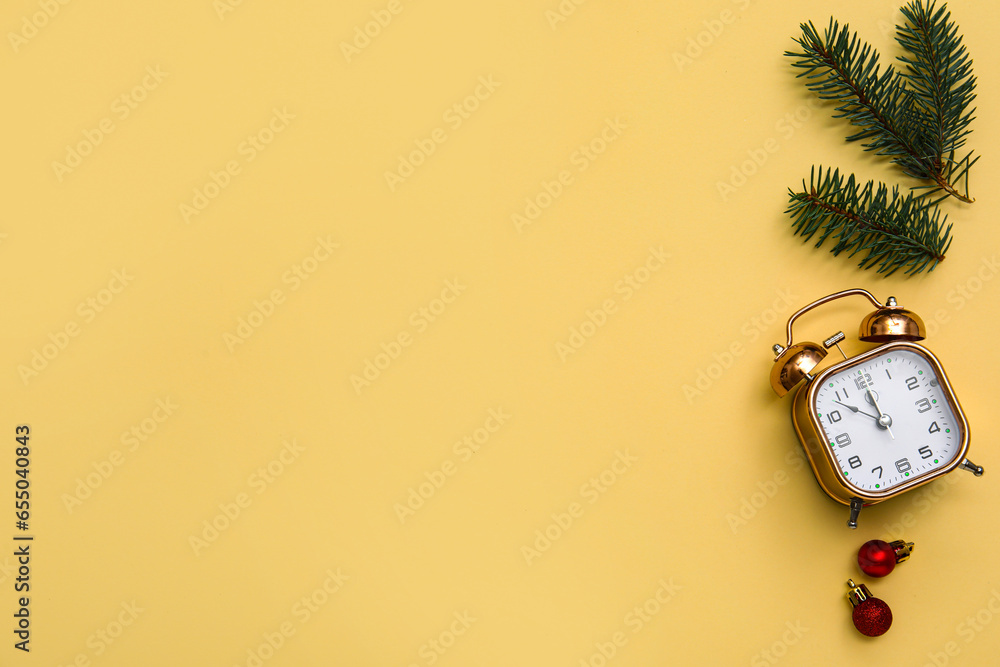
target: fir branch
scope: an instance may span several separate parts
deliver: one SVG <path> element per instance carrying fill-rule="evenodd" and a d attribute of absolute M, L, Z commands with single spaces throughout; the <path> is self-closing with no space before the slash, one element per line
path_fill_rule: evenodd
<path fill-rule="evenodd" d="M 958 161 L 954 159 L 955 152 L 964 146 L 975 109 L 968 109 L 975 98 L 976 78 L 972 72 L 972 61 L 964 46 L 956 24 L 951 22 L 946 3 L 936 10 L 934 0 L 927 4 L 921 0 L 915 0 L 900 9 L 907 23 L 897 27 L 896 39 L 909 55 L 898 57 L 906 66 L 900 74 L 906 83 L 911 106 L 926 119 L 925 137 L 934 160 L 936 170 L 945 176 L 945 183 L 958 183 L 962 177 L 966 176 L 965 197 L 959 198 L 968 200 L 967 171 L 979 159 L 970 152 Z"/>
<path fill-rule="evenodd" d="M 862 42 L 846 25 L 841 27 L 833 18 L 822 36 L 811 22 L 800 25 L 804 36 L 795 40 L 804 50 L 799 53 L 786 51 L 785 55 L 797 59 L 793 66 L 804 69 L 797 77 L 806 77 L 806 86 L 822 99 L 838 102 L 836 118 L 844 118 L 862 130 L 848 137 L 847 141 L 870 140 L 862 145 L 877 154 L 890 156 L 909 173 L 918 178 L 925 178 L 927 174 L 923 164 L 914 160 L 913 155 L 919 152 L 913 141 L 917 128 L 906 120 L 913 116 L 902 111 L 903 88 L 899 74 L 890 66 L 880 73 L 879 55 L 871 46 Z"/>
<path fill-rule="evenodd" d="M 801 24 L 802 36 L 795 40 L 802 48 L 801 52 L 788 51 L 785 55 L 796 59 L 793 65 L 803 70 L 797 77 L 806 79 L 805 85 L 821 98 L 837 103 L 835 117 L 846 119 L 859 130 L 847 137 L 847 141 L 862 141 L 864 149 L 889 158 L 909 176 L 932 183 L 924 188 L 931 193 L 941 190 L 964 201 L 971 202 L 967 192 L 963 196 L 954 185 L 966 174 L 972 163 L 967 160 L 955 162 L 952 150 L 936 152 L 933 137 L 933 122 L 923 111 L 924 103 L 913 105 L 919 94 L 906 88 L 907 78 L 891 66 L 881 69 L 878 52 L 851 32 L 848 25 L 840 26 L 833 18 L 822 35 L 811 22 Z M 942 133 L 966 128 L 953 119 L 955 103 L 943 103 L 941 109 L 950 113 L 943 115 Z M 947 66 L 934 66 L 935 71 L 947 73 L 957 71 Z M 963 137 L 945 136 L 960 145 Z M 936 63 L 940 54 L 935 52 L 928 63 Z M 940 82 L 942 86 L 951 81 L 950 77 Z M 949 35 L 946 30 L 934 35 Z M 937 144 L 946 147 L 946 140 Z M 921 60 L 915 55 L 914 62 Z"/>
<path fill-rule="evenodd" d="M 789 205 L 786 212 L 792 216 L 796 234 L 808 240 L 818 233 L 819 237 L 815 245 L 819 247 L 832 237 L 833 245 L 830 250 L 835 256 L 847 250 L 850 257 L 862 252 L 866 253 L 859 263 L 861 269 L 876 268 L 877 273 L 889 275 L 902 268 L 907 275 L 933 270 L 937 263 L 944 260 L 951 241 L 951 225 L 945 226 L 947 216 L 942 217 L 937 207 L 927 205 L 911 193 L 901 196 L 898 187 L 889 188 L 884 184 L 870 181 L 862 187 L 851 174 L 845 182 L 839 171 L 813 167 L 808 186 L 804 180 L 802 192 L 789 191 Z"/>

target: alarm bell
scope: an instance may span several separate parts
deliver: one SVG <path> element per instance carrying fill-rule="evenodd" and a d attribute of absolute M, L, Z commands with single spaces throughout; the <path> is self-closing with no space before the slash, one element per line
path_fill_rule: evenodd
<path fill-rule="evenodd" d="M 778 355 L 772 368 L 770 379 L 772 387 L 779 396 L 784 396 L 801 380 L 807 376 L 827 355 L 827 351 L 816 344 L 811 342 L 803 342 L 781 349 L 779 345 L 774 347 Z"/>
<path fill-rule="evenodd" d="M 913 312 L 899 307 L 894 297 L 889 297 L 884 306 L 870 293 L 863 289 L 849 289 L 826 296 L 807 305 L 792 315 L 787 322 L 787 341 L 785 345 L 774 345 L 773 350 L 776 355 L 770 378 L 772 388 L 780 396 L 784 396 L 804 378 L 811 379 L 810 373 L 827 355 L 827 351 L 814 342 L 793 343 L 792 324 L 798 317 L 815 308 L 831 301 L 849 296 L 863 296 L 877 308 L 862 320 L 859 331 L 859 339 L 864 342 L 885 343 L 896 341 L 916 341 L 925 339 L 925 326 L 921 318 Z M 840 333 L 839 338 L 827 340 L 827 348 L 843 339 Z"/>
<path fill-rule="evenodd" d="M 861 323 L 859 333 L 859 339 L 866 342 L 873 342 L 882 343 L 900 340 L 909 341 L 919 341 L 925 338 L 925 326 L 921 318 L 914 312 L 898 307 L 894 297 L 889 297 L 886 306 L 879 308 L 866 316 Z"/>

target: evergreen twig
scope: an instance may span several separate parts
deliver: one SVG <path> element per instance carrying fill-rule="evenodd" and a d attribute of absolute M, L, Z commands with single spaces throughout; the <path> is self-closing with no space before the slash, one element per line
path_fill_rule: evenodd
<path fill-rule="evenodd" d="M 789 51 L 784 54 L 795 59 L 794 66 L 803 70 L 798 76 L 806 79 L 806 86 L 821 98 L 837 103 L 835 117 L 844 118 L 857 128 L 847 141 L 862 141 L 865 149 L 891 158 L 907 175 L 931 183 L 917 188 L 926 190 L 925 195 L 941 191 L 964 202 L 971 202 L 968 191 L 968 170 L 976 160 L 970 154 L 956 161 L 954 152 L 964 144 L 973 112 L 965 110 L 974 97 L 975 79 L 971 73 L 971 61 L 944 6 L 935 11 L 933 0 L 928 7 L 920 0 L 915 0 L 902 9 L 908 23 L 898 29 L 897 40 L 910 55 L 901 59 L 906 65 L 904 73 L 889 66 L 881 69 L 878 53 L 848 28 L 832 19 L 822 35 L 811 22 L 801 24 L 802 36 L 794 40 L 803 48 L 800 52 Z M 959 190 L 958 183 L 965 178 L 964 192 Z"/>
<path fill-rule="evenodd" d="M 835 256 L 846 251 L 850 257 L 862 252 L 866 253 L 859 263 L 859 267 L 865 269 L 876 267 L 877 272 L 889 275 L 902 268 L 907 275 L 933 269 L 944 258 L 951 242 L 951 225 L 945 226 L 947 216 L 942 217 L 936 206 L 928 206 L 912 194 L 900 195 L 898 187 L 889 188 L 883 184 L 870 181 L 862 187 L 851 174 L 845 181 L 838 171 L 819 167 L 812 170 L 808 186 L 804 181 L 802 192 L 789 191 L 789 206 L 786 212 L 792 215 L 796 233 L 808 240 L 818 233 L 817 248 L 832 237 L 834 243 L 830 250 Z"/>
<path fill-rule="evenodd" d="M 906 66 L 900 74 L 906 83 L 910 104 L 926 121 L 924 139 L 934 162 L 935 170 L 941 173 L 946 183 L 958 184 L 965 177 L 965 199 L 968 199 L 967 171 L 979 159 L 969 152 L 961 159 L 955 161 L 955 153 L 964 146 L 975 109 L 968 108 L 975 99 L 976 78 L 972 72 L 972 61 L 969 57 L 955 23 L 951 21 L 946 4 L 937 9 L 933 0 L 928 4 L 914 0 L 900 9 L 907 23 L 897 27 L 897 41 L 909 55 L 898 57 Z"/>

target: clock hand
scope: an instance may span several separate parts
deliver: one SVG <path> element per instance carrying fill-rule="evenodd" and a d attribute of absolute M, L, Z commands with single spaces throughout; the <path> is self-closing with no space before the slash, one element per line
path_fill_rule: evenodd
<path fill-rule="evenodd" d="M 879 427 L 884 428 L 889 432 L 890 436 L 893 440 L 895 439 L 890 427 L 891 427 L 892 420 L 890 416 L 882 412 L 877 402 L 875 395 L 866 382 L 864 386 L 870 400 L 880 415 L 877 420 Z"/>
<path fill-rule="evenodd" d="M 877 421 L 878 421 L 879 417 L 870 414 L 864 411 L 862 411 L 858 408 L 854 406 L 846 404 L 840 401 L 835 400 L 835 402 L 851 410 L 852 412 L 861 414 L 869 417 Z"/>

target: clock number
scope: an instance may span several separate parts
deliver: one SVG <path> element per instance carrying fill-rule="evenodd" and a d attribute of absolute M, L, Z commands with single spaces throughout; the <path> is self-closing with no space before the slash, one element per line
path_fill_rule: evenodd
<path fill-rule="evenodd" d="M 922 459 L 932 458 L 933 454 L 929 446 L 922 446 L 918 451 L 921 455 Z"/>
<path fill-rule="evenodd" d="M 878 472 L 878 478 L 881 479 L 882 475 L 883 469 L 881 466 L 877 466 L 870 471 L 875 474 L 876 469 Z"/>
<path fill-rule="evenodd" d="M 918 408 L 918 413 L 922 413 L 931 410 L 932 406 L 928 399 L 922 398 L 915 402 L 915 404 Z"/>
<path fill-rule="evenodd" d="M 856 376 L 855 379 L 856 386 L 858 390 L 863 390 L 873 384 L 870 374 L 865 373 L 867 374 Z"/>
<path fill-rule="evenodd" d="M 835 441 L 839 447 L 843 447 L 847 446 L 851 444 L 851 439 L 848 433 L 843 433 L 835 437 Z"/>
<path fill-rule="evenodd" d="M 852 469 L 856 469 L 862 465 L 862 462 L 859 456 L 852 456 L 848 461 Z"/>
<path fill-rule="evenodd" d="M 831 423 L 835 423 L 841 421 L 842 417 L 838 410 L 834 410 L 828 413 L 828 417 Z"/>
<path fill-rule="evenodd" d="M 899 473 L 906 473 L 911 469 L 911 465 L 906 457 L 895 462 L 895 465 Z"/>
<path fill-rule="evenodd" d="M 932 434 L 940 431 L 941 430 L 937 422 L 935 420 L 931 425 L 928 430 L 930 434 Z"/>
<path fill-rule="evenodd" d="M 907 388 L 911 391 L 919 387 L 919 380 L 915 377 L 911 377 L 906 380 Z"/>

